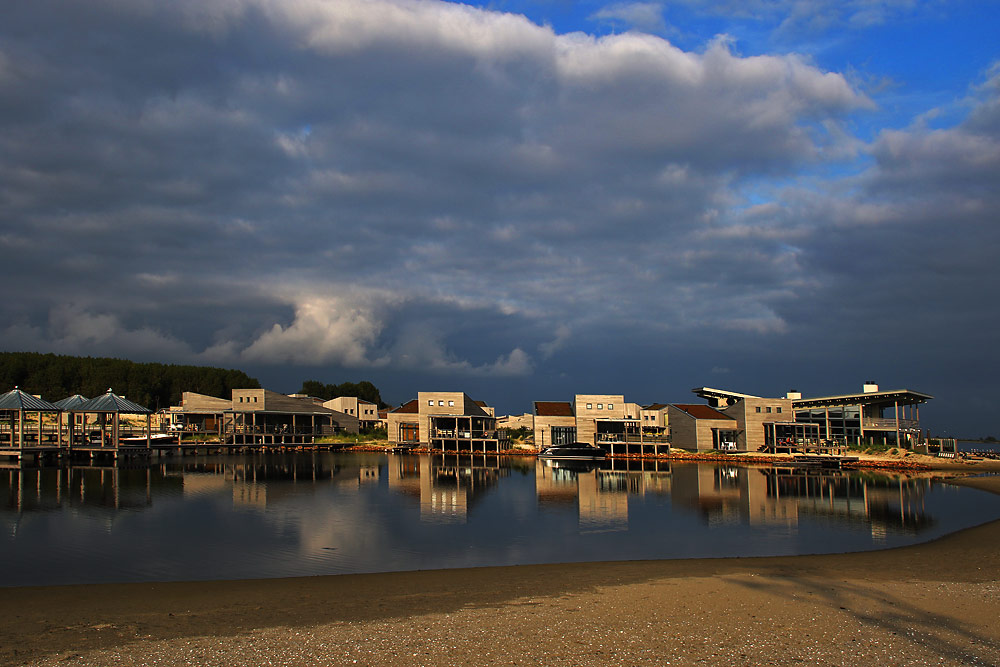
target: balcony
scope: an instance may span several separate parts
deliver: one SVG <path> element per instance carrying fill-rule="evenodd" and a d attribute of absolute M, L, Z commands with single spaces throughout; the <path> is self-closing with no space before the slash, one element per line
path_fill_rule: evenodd
<path fill-rule="evenodd" d="M 439 439 L 478 440 L 489 440 L 500 439 L 496 430 L 440 429 L 432 429 L 430 438 Z"/>
<path fill-rule="evenodd" d="M 863 430 L 895 430 L 897 427 L 897 421 L 893 418 L 870 418 L 866 417 L 862 423 Z M 919 421 L 911 419 L 898 419 L 898 425 L 899 429 L 904 430 L 919 430 Z"/>
<path fill-rule="evenodd" d="M 645 434 L 641 436 L 635 433 L 622 434 L 620 433 L 597 433 L 595 436 L 595 443 L 599 445 L 604 444 L 666 444 L 670 442 L 670 436 L 666 435 L 657 435 Z"/>

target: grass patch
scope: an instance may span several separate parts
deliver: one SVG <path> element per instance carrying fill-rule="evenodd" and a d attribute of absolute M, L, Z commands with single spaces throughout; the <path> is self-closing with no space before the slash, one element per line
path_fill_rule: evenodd
<path fill-rule="evenodd" d="M 315 439 L 316 444 L 337 444 L 350 445 L 373 444 L 383 444 L 387 443 L 387 437 L 384 429 L 378 429 L 357 434 L 347 433 L 341 433 L 319 437 Z"/>

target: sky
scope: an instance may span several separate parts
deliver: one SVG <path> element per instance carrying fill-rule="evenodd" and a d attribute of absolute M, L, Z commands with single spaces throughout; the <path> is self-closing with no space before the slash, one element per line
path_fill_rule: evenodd
<path fill-rule="evenodd" d="M 705 385 L 770 397 L 796 388 L 806 396 L 856 392 L 867 380 L 936 396 L 922 411 L 923 426 L 940 435 L 1000 435 L 993 395 L 998 373 L 1000 193 L 1000 3 L 968 0 L 687 0 L 629 3 L 499 0 L 470 5 L 430 0 L 94 0 L 85 4 L 38 0 L 7 5 L 0 27 L 0 266 L 6 286 L 0 305 L 0 348 L 241 368 L 275 391 L 294 392 L 306 378 L 331 383 L 369 379 L 396 405 L 423 391 L 463 391 L 507 413 L 529 412 L 534 400 L 571 400 L 575 393 L 613 393 L 637 403 L 695 401 L 690 388 Z"/>

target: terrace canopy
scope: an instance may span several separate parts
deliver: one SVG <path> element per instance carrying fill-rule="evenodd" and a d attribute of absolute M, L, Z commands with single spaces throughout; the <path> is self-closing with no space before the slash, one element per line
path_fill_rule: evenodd
<path fill-rule="evenodd" d="M 42 415 L 46 413 L 61 413 L 61 409 L 55 405 L 16 388 L 0 396 L 0 430 L 5 437 L 0 442 L 6 441 L 0 448 L 23 449 L 26 443 L 25 428 L 26 415 L 32 413 L 37 414 L 37 446 L 41 446 L 43 442 L 43 422 Z M 56 443 L 61 445 L 61 429 L 57 428 L 54 437 Z"/>
<path fill-rule="evenodd" d="M 72 413 L 97 414 L 100 428 L 100 439 L 102 447 L 107 446 L 117 449 L 120 445 L 121 435 L 121 414 L 146 415 L 146 423 L 144 431 L 147 449 L 150 445 L 151 431 L 151 419 L 152 411 L 147 408 L 125 398 L 117 395 L 109 388 L 106 393 L 83 402 L 68 410 Z M 73 424 L 71 419 L 70 426 L 70 437 L 71 443 L 73 438 Z M 111 422 L 111 431 L 107 431 L 109 418 Z"/>

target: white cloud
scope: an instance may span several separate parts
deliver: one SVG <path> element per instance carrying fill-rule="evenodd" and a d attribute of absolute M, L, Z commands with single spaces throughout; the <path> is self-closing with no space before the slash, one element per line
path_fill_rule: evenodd
<path fill-rule="evenodd" d="M 377 310 L 381 304 L 375 301 L 370 294 L 357 293 L 349 295 L 338 294 L 322 297 L 296 297 L 294 320 L 286 327 L 276 323 L 241 352 L 242 359 L 272 364 L 285 362 L 302 365 L 320 365 L 334 363 L 352 367 L 375 365 L 384 361 L 368 359 L 369 349 L 376 340 L 383 326 Z"/>
<path fill-rule="evenodd" d="M 615 24 L 622 24 L 626 27 L 648 32 L 657 33 L 662 32 L 667 28 L 663 16 L 663 7 L 661 2 L 624 2 L 606 6 L 596 12 L 591 16 L 592 20 L 611 22 Z"/>

